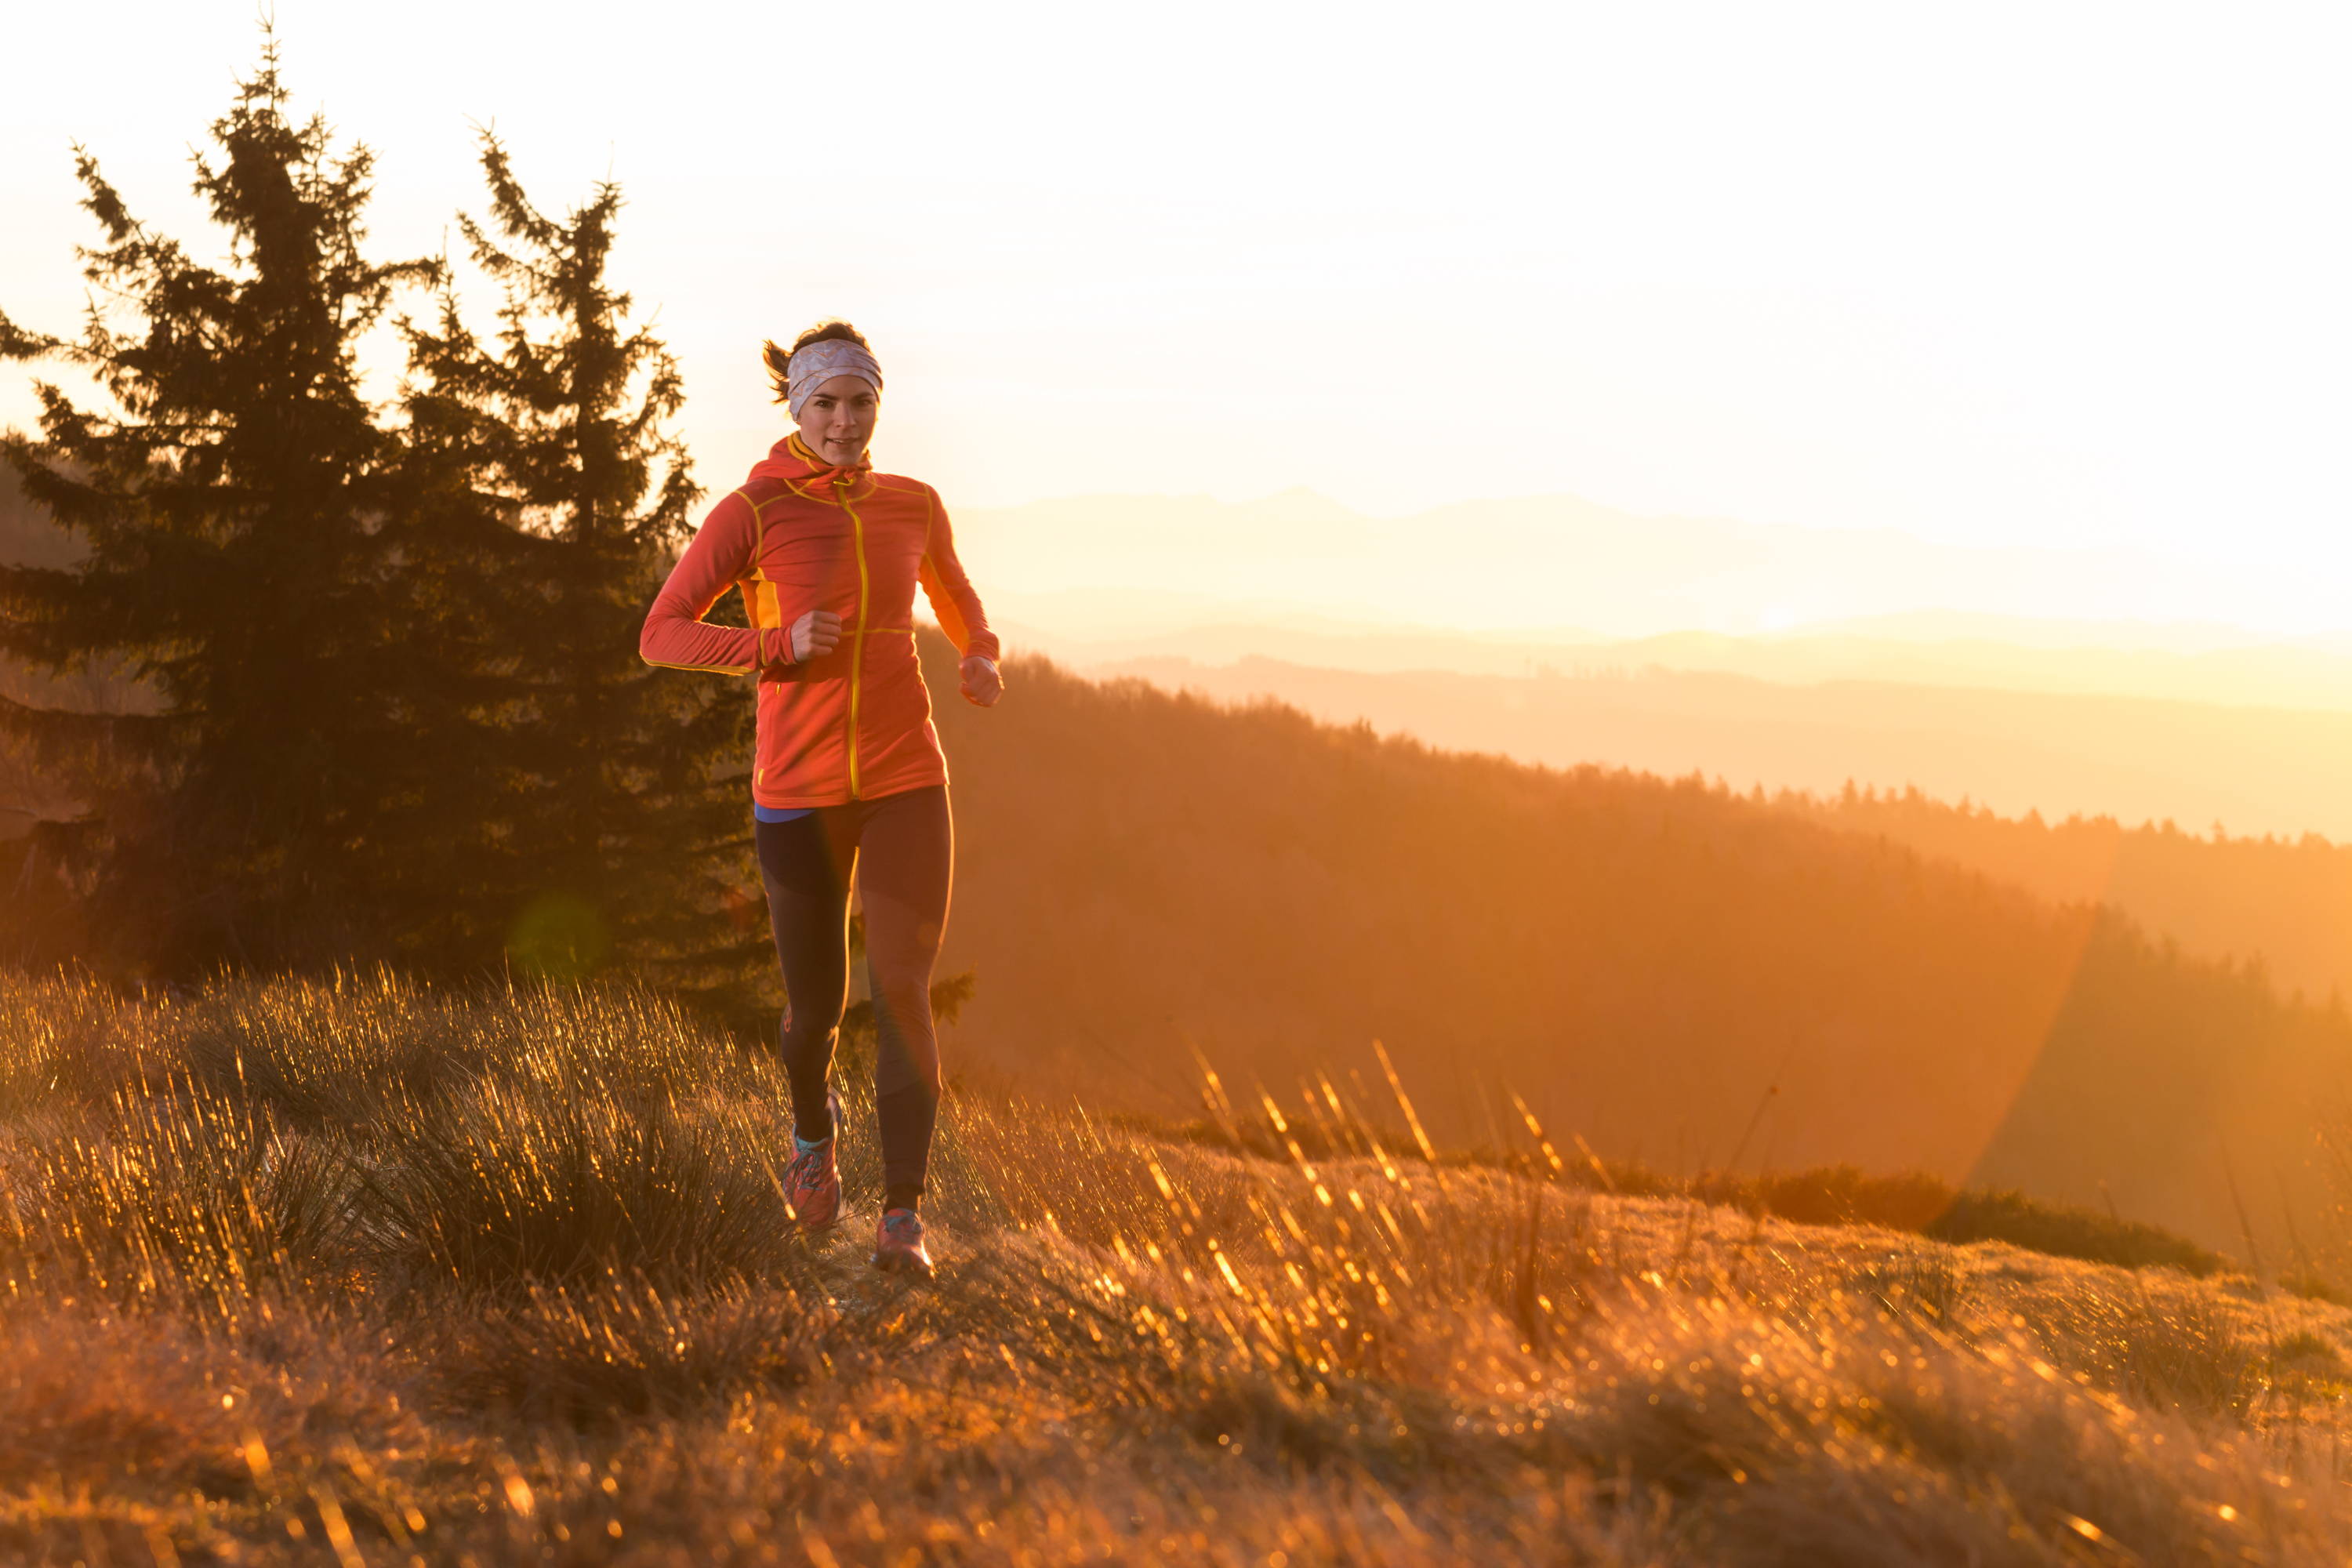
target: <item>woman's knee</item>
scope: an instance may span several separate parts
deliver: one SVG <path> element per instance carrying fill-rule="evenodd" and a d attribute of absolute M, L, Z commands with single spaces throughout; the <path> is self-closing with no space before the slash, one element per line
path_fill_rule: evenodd
<path fill-rule="evenodd" d="M 876 1092 L 881 1098 L 917 1090 L 934 1102 L 941 1091 L 941 1070 L 936 1047 L 927 1036 L 920 1040 L 877 1038 L 876 1070 Z"/>
<path fill-rule="evenodd" d="M 798 1008 L 788 1008 L 779 1026 L 779 1051 L 788 1066 L 803 1063 L 830 1063 L 837 1047 L 841 1012 L 837 1006 L 829 1019 L 803 1015 Z"/>
<path fill-rule="evenodd" d="M 877 973 L 874 991 L 877 1091 L 922 1086 L 936 1095 L 940 1077 L 938 1048 L 926 970 L 919 978 L 909 975 L 892 977 Z"/>

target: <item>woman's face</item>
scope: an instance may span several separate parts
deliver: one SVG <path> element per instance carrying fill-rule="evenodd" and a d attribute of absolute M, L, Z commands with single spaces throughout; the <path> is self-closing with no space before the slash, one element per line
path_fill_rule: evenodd
<path fill-rule="evenodd" d="M 868 446 L 878 412 L 878 393 L 867 381 L 854 375 L 838 375 L 821 384 L 803 404 L 797 423 L 803 442 L 823 460 L 836 467 L 856 464 Z"/>

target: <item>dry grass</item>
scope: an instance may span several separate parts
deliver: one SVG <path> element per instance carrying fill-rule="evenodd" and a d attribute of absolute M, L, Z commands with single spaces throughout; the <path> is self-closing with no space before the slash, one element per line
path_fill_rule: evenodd
<path fill-rule="evenodd" d="M 2233 1268 L 2231 1259 L 2159 1227 L 2004 1190 L 1959 1190 L 1936 1175 L 1917 1170 L 1870 1174 L 1848 1163 L 1759 1174 L 1707 1170 L 1689 1178 L 1669 1175 L 1636 1162 L 1604 1161 L 1585 1148 L 1566 1159 L 1538 1132 L 1538 1147 L 1477 1148 L 1428 1152 L 1433 1163 L 1496 1168 L 1631 1195 L 1689 1197 L 1808 1225 L 1869 1225 L 1906 1231 L 1956 1244 L 1998 1240 L 2052 1255 L 2137 1268 L 2160 1264 L 2201 1276 Z M 1173 1121 L 1131 1112 L 1112 1117 L 1113 1123 L 1163 1141 L 1180 1141 L 1286 1162 L 1365 1152 L 1372 1139 L 1385 1139 L 1404 1158 L 1423 1157 L 1406 1133 L 1379 1129 L 1344 1114 L 1336 1117 L 1324 1099 L 1328 1085 L 1308 1085 L 1287 1115 L 1272 1104 L 1255 1114 Z M 2326 1278 L 2308 1270 L 2295 1280 L 2300 1294 L 2331 1295 Z"/>
<path fill-rule="evenodd" d="M 1740 1564 L 2341 1563 L 2352 1550 L 2352 1509 L 2339 1461 L 2352 1312 L 2246 1280 L 2116 1268 L 1857 1226 L 1811 1226 L 1685 1199 L 1612 1195 L 1510 1172 L 1397 1159 L 1363 1108 L 1318 1085 L 1338 1137 L 1276 1163 L 1041 1109 L 959 1101 L 944 1122 L 935 1288 L 907 1288 L 863 1268 L 865 1209 L 843 1238 L 806 1247 L 793 1238 L 773 1179 L 785 1114 L 778 1078 L 645 996 L 543 991 L 452 998 L 386 980 L 224 984 L 189 1001 L 125 1001 L 69 982 L 0 978 L 0 1560 L 67 1563 L 1418 1563 L 1461 1561 Z M 876 1183 L 863 1105 L 851 1118 L 854 1192 Z"/>

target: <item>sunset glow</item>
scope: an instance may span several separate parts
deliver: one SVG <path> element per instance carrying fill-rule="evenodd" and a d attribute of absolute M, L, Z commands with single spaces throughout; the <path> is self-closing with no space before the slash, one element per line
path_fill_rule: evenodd
<path fill-rule="evenodd" d="M 2232 14 L 2001 4 L 1940 15 L 1870 5 L 1408 8 L 907 5 L 819 16 L 782 8 L 573 6 L 557 29 L 528 12 L 426 3 L 387 29 L 377 14 L 293 0 L 275 14 L 301 93 L 377 150 L 375 234 L 385 254 L 440 250 L 472 156 L 471 119 L 493 120 L 536 189 L 572 193 L 610 174 L 632 201 L 617 266 L 682 356 L 689 398 L 683 426 L 707 482 L 735 475 L 778 431 L 754 355 L 759 337 L 837 312 L 868 327 L 892 372 L 880 456 L 971 509 L 1094 493 L 1255 499 L 1302 486 L 1373 518 L 1482 498 L 1569 495 L 1631 512 L 1905 532 L 1949 545 L 2028 544 L 2146 551 L 2213 569 L 2210 594 L 2106 592 L 2100 616 L 2226 620 L 2269 632 L 2352 626 L 2352 476 L 2336 457 L 2352 407 L 2352 217 L 2341 201 L 2352 107 L 2339 88 L 2349 23 L 2333 7 L 2277 5 Z M 184 228 L 187 142 L 252 51 L 251 7 L 210 0 L 120 12 L 142 43 L 95 99 L 71 72 L 25 73 L 0 109 L 0 261 L 18 315 L 68 321 L 80 303 L 69 142 L 86 143 L 142 213 Z M 1223 563 L 1236 597 L 1315 599 L 1315 565 Z M 53 7 L 11 23 L 27 58 L 81 48 L 77 14 Z M 1491 567 L 1468 557 L 1437 568 L 1430 621 L 1470 624 L 1456 604 Z M 1146 563 L 1109 543 L 1097 586 L 1151 586 Z M 1812 618 L 1801 601 L 1744 606 L 1756 626 Z M 0 417 L 24 419 L 27 394 L 9 384 Z"/>
<path fill-rule="evenodd" d="M 2352 1563 L 2352 13 L 2339 6 L 1333 4 L 518 6 L 138 0 L 10 18 L 0 174 L 0 1558 L 47 1563 L 1440 1568 L 1465 1563 L 1727 1568 Z"/>

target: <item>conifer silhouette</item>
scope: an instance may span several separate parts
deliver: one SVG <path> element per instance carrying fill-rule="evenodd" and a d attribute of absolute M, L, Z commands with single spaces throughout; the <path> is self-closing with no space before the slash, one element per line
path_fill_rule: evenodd
<path fill-rule="evenodd" d="M 688 511 L 699 495 L 682 444 L 668 426 L 684 402 L 677 363 L 607 277 L 623 192 L 608 180 L 561 219 L 544 215 L 521 188 L 503 144 L 484 131 L 480 156 L 490 198 L 487 219 L 459 218 L 475 262 L 503 289 L 498 333 L 488 342 L 466 327 L 453 292 L 445 291 L 436 323 L 408 326 L 411 373 L 407 404 L 415 460 L 441 485 L 456 478 L 472 529 L 452 523 L 448 534 L 473 537 L 486 519 L 505 533 L 469 577 L 474 604 L 443 638 L 498 716 L 478 750 L 498 791 L 479 810 L 499 833 L 465 879 L 502 911 L 507 954 L 523 971 L 571 977 L 615 961 L 685 994 L 741 1005 L 769 967 L 763 925 L 756 918 L 742 773 L 751 713 L 749 685 L 680 680 L 644 665 L 635 649 L 645 610 L 689 531 Z M 465 605 L 462 586 L 440 602 Z"/>
<path fill-rule="evenodd" d="M 129 969 L 169 975 L 227 962 L 275 968 L 380 947 L 383 934 L 363 862 L 380 842 L 382 784 L 417 741 L 394 643 L 396 535 L 386 528 L 389 441 L 362 394 L 353 348 L 406 284 L 434 276 L 431 261 L 375 262 L 363 250 L 373 157 L 361 144 L 340 150 L 324 119 L 292 120 L 274 39 L 266 34 L 261 60 L 194 159 L 194 187 L 228 238 L 226 264 L 215 268 L 138 220 L 84 148 L 76 166 L 104 243 L 82 252 L 93 301 L 78 336 L 57 339 L 0 319 L 0 358 L 61 360 L 89 371 L 105 395 L 90 408 L 44 382 L 38 438 L 12 431 L 0 445 L 26 494 L 88 548 L 79 566 L 0 568 L 0 652 L 47 671 L 110 670 L 141 683 L 148 710 L 100 713 L 10 700 L 0 717 L 84 806 L 77 819 L 46 828 L 42 848 L 74 883 L 91 928 Z"/>

